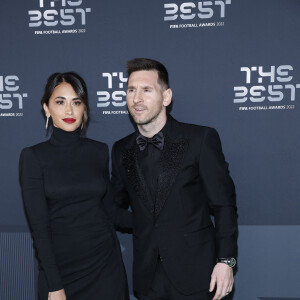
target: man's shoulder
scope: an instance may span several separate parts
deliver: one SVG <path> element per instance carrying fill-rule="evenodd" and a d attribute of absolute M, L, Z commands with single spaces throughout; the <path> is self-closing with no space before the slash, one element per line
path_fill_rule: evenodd
<path fill-rule="evenodd" d="M 178 122 L 184 129 L 194 131 L 204 131 L 213 129 L 213 128 L 208 126 L 197 124 L 181 122 Z"/>
<path fill-rule="evenodd" d="M 197 136 L 197 137 L 205 135 L 211 132 L 216 132 L 216 129 L 208 126 L 196 124 L 188 123 L 177 121 L 176 120 L 177 126 L 177 127 L 181 132 L 183 134 L 187 136 L 188 137 L 192 137 Z"/>

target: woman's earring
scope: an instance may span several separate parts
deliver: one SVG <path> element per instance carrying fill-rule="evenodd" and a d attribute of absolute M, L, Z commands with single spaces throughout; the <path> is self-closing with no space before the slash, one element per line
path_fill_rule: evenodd
<path fill-rule="evenodd" d="M 46 116 L 47 118 L 45 127 L 47 131 L 47 129 L 49 124 L 49 116 Z"/>
<path fill-rule="evenodd" d="M 83 121 L 81 125 L 81 130 L 83 130 Z"/>

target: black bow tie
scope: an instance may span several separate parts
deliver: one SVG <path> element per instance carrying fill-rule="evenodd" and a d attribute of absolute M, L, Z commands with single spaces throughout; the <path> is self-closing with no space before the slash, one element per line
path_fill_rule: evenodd
<path fill-rule="evenodd" d="M 164 144 L 164 136 L 162 132 L 159 132 L 151 138 L 144 137 L 140 133 L 136 139 L 136 141 L 139 147 L 140 151 L 142 151 L 146 148 L 148 144 L 151 144 L 162 151 Z"/>

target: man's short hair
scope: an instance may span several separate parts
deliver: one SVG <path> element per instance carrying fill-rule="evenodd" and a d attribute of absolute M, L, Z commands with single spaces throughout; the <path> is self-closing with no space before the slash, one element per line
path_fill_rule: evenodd
<path fill-rule="evenodd" d="M 145 71 L 156 70 L 158 73 L 158 82 L 162 88 L 163 89 L 165 90 L 169 88 L 169 81 L 168 72 L 164 65 L 161 63 L 155 60 L 146 58 L 134 58 L 136 59 L 129 60 L 127 63 L 127 72 L 128 80 L 132 72 L 139 71 Z"/>

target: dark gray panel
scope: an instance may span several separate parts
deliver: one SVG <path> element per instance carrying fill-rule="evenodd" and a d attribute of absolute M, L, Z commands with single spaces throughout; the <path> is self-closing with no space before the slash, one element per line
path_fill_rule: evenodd
<path fill-rule="evenodd" d="M 35 287 L 34 264 L 34 255 L 30 233 L 22 232 L 0 232 L 0 273 L 1 271 L 0 280 L 0 299 L 7 300 L 33 300 L 35 297 Z"/>

